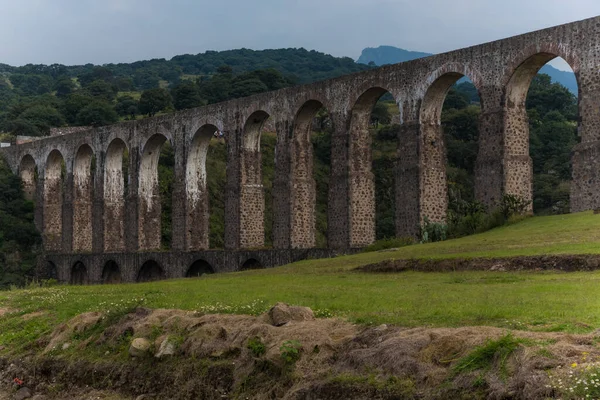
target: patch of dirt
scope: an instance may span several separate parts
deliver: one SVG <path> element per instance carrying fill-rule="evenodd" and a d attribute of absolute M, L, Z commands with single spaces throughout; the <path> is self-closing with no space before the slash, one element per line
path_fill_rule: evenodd
<path fill-rule="evenodd" d="M 47 314 L 45 313 L 47 312 L 40 311 L 36 311 L 38 312 L 34 312 L 22 315 L 21 318 L 22 319 L 27 321 L 32 319 L 41 317 Z"/>
<path fill-rule="evenodd" d="M 574 271 L 590 271 L 600 269 L 600 256 L 596 255 L 546 255 L 544 256 L 524 256 L 501 258 L 456 258 L 434 259 L 403 259 L 387 260 L 377 263 L 360 266 L 353 270 L 361 272 L 384 273 L 391 273 L 407 271 L 439 272 L 479 270 L 490 271 L 523 271 L 527 270 L 540 271 L 548 270 L 569 272 Z"/>
<path fill-rule="evenodd" d="M 8 308 L 1 308 L 0 306 L 0 317 L 4 316 L 5 315 L 14 312 L 15 310 Z"/>
<path fill-rule="evenodd" d="M 0 382 L 11 382 L 16 376 L 38 393 L 44 393 L 48 399 L 89 398 L 84 390 L 113 390 L 125 399 L 153 393 L 154 399 L 272 399 L 304 400 L 315 399 L 430 399 L 467 398 L 514 399 L 536 399 L 553 398 L 559 395 L 550 388 L 548 371 L 567 371 L 572 364 L 582 365 L 600 360 L 600 349 L 595 346 L 598 336 L 518 331 L 510 332 L 519 342 L 518 348 L 506 360 L 507 376 L 503 376 L 495 359 L 487 369 L 458 374 L 453 369 L 459 360 L 469 354 L 477 347 L 507 335 L 507 329 L 487 327 L 440 328 L 362 327 L 337 319 L 293 320 L 282 326 L 275 326 L 268 314 L 256 317 L 241 315 L 204 315 L 188 311 L 139 308 L 109 325 L 98 312 L 83 314 L 60 326 L 40 342 L 38 352 L 12 359 L 0 359 Z M 128 357 L 128 346 L 134 338 L 145 338 L 151 342 L 147 356 Z M 156 358 L 165 341 L 173 343 L 173 355 Z M 286 362 L 282 356 L 286 353 L 296 361 Z"/>

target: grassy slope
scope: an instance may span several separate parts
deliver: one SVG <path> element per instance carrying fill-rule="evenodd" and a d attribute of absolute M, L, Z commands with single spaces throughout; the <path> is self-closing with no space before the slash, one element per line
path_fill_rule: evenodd
<path fill-rule="evenodd" d="M 309 260 L 274 269 L 215 275 L 196 279 L 187 279 L 141 284 L 78 287 L 68 286 L 0 292 L 0 307 L 20 310 L 16 314 L 0 317 L 0 346 L 18 347 L 79 313 L 92 310 L 122 312 L 136 305 L 218 312 L 259 313 L 277 301 L 312 307 L 321 316 L 334 315 L 362 323 L 391 323 L 406 326 L 448 326 L 483 325 L 551 331 L 588 332 L 600 326 L 600 272 L 554 273 L 481 272 L 370 274 L 352 272 L 353 267 L 389 258 L 414 257 L 501 256 L 556 253 L 600 253 L 600 217 L 589 213 L 534 218 L 482 234 L 441 243 L 411 246 L 392 252 L 369 253 L 324 260 Z M 37 318 L 21 319 L 20 314 L 42 311 L 43 315 Z"/>

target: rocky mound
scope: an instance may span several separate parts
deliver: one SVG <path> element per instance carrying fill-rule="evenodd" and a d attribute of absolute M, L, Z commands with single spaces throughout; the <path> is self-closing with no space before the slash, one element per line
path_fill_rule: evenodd
<path fill-rule="evenodd" d="M 561 390 L 555 382 L 597 367 L 594 361 L 600 359 L 596 336 L 513 331 L 487 327 L 437 328 L 362 327 L 337 319 L 315 319 L 310 309 L 278 304 L 266 314 L 257 317 L 240 315 L 202 315 L 189 311 L 139 308 L 118 318 L 92 313 L 83 314 L 60 326 L 38 343 L 32 353 L 24 357 L 0 360 L 0 379 L 3 383 L 14 382 L 12 391 L 26 386 L 32 396 L 43 394 L 44 399 L 86 398 L 86 392 L 110 389 L 119 393 L 119 398 L 170 399 L 436 399 L 482 398 L 497 399 L 539 399 L 560 397 Z"/>

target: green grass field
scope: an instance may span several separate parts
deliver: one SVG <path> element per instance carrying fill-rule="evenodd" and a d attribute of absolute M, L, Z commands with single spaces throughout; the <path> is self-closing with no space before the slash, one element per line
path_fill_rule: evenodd
<path fill-rule="evenodd" d="M 478 235 L 439 243 L 409 246 L 398 250 L 339 257 L 333 259 L 309 260 L 273 269 L 214 275 L 195 279 L 185 279 L 150 283 L 95 286 L 58 286 L 0 292 L 0 307 L 15 311 L 0 318 L 0 345 L 16 345 L 35 338 L 79 313 L 87 311 L 108 311 L 119 314 L 139 305 L 155 308 L 174 308 L 207 312 L 246 313 L 259 314 L 278 301 L 311 307 L 319 317 L 334 316 L 365 324 L 389 323 L 404 326 L 445 326 L 488 325 L 501 327 L 547 331 L 588 332 L 600 327 L 600 272 L 495 272 L 477 271 L 442 273 L 405 272 L 394 274 L 372 274 L 353 272 L 354 267 L 393 258 L 500 257 L 520 255 L 600 253 L 600 216 L 589 212 L 569 215 L 533 218 Z M 35 318 L 20 318 L 25 313 L 42 312 Z"/>

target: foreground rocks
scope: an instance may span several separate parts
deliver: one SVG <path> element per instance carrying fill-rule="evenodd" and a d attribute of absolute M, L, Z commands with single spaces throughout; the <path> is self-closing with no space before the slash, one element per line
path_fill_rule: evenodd
<path fill-rule="evenodd" d="M 574 364 L 585 366 L 600 358 L 595 336 L 513 331 L 509 339 L 515 347 L 504 357 L 492 357 L 483 368 L 458 372 L 455 368 L 458 362 L 478 347 L 507 336 L 508 330 L 488 327 L 440 328 L 402 328 L 383 325 L 371 328 L 354 325 L 338 319 L 315 319 L 311 309 L 279 303 L 266 314 L 257 317 L 244 315 L 206 315 L 180 310 L 154 310 L 139 308 L 123 317 L 116 323 L 105 326 L 101 317 L 83 314 L 56 328 L 52 334 L 39 340 L 32 352 L 10 360 L 0 358 L 0 382 L 6 383 L 19 376 L 34 393 L 47 395 L 49 399 L 86 398 L 86 390 L 116 390 L 126 399 L 146 398 L 165 399 L 268 399 L 438 399 L 483 398 L 540 399 L 561 397 L 552 384 L 552 372 L 559 374 Z M 58 350 L 46 352 L 49 345 Z M 91 355 L 99 353 L 104 355 L 100 359 Z"/>

